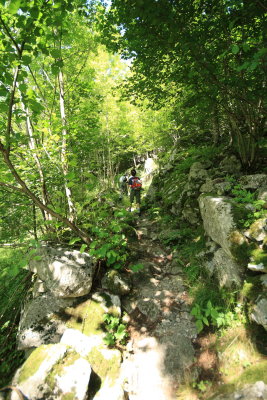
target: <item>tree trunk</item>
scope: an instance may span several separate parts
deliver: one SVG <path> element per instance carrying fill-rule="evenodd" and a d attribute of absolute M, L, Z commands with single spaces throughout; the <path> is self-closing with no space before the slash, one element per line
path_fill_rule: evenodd
<path fill-rule="evenodd" d="M 62 222 L 72 230 L 79 237 L 87 244 L 91 244 L 91 239 L 87 233 L 83 231 L 75 224 L 67 218 L 56 212 L 49 207 L 42 203 L 42 201 L 30 190 L 26 184 L 21 178 L 14 166 L 9 157 L 9 151 L 5 149 L 1 141 L 0 142 L 0 150 L 3 156 L 3 159 L 5 163 L 14 177 L 16 181 L 21 187 L 24 193 L 33 201 L 36 206 L 45 211 L 58 220 Z"/>
<path fill-rule="evenodd" d="M 70 219 L 73 222 L 75 219 L 76 213 L 74 205 L 72 199 L 72 195 L 71 190 L 68 186 L 67 178 L 68 170 L 67 156 L 66 152 L 67 148 L 67 134 L 68 134 L 66 126 L 65 102 L 64 99 L 64 83 L 63 74 L 61 70 L 60 70 L 58 78 L 59 82 L 60 104 L 60 109 L 62 125 L 63 126 L 62 131 L 62 140 L 61 157 L 61 161 L 62 169 L 64 177 L 64 184 L 65 192 L 67 200 Z"/>
<path fill-rule="evenodd" d="M 48 196 L 47 192 L 45 179 L 41 163 L 39 158 L 36 152 L 36 144 L 33 133 L 33 130 L 29 114 L 29 110 L 25 107 L 23 103 L 22 102 L 22 107 L 24 110 L 26 114 L 26 128 L 29 139 L 29 147 L 32 151 L 33 157 L 35 161 L 40 179 L 41 185 L 42 201 L 45 205 L 49 204 Z M 50 220 L 53 218 L 50 214 L 43 210 L 41 210 L 44 220 Z"/>

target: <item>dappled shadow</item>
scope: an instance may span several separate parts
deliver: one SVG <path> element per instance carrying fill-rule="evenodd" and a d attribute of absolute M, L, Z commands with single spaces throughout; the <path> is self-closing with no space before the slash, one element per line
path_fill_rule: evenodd
<path fill-rule="evenodd" d="M 250 323 L 252 324 L 247 325 L 247 332 L 250 339 L 259 353 L 265 356 L 267 356 L 267 336 L 266 331 L 262 326 L 255 323 Z"/>
<path fill-rule="evenodd" d="M 130 319 L 128 327 L 131 340 L 132 350 L 129 356 L 128 371 L 129 392 L 136 394 L 136 399 L 146 398 L 161 399 L 176 399 L 175 395 L 178 385 L 184 378 L 185 373 L 194 366 L 194 352 L 192 341 L 196 335 L 195 325 L 190 314 L 189 306 L 190 300 L 184 288 L 182 279 L 178 273 L 171 273 L 172 256 L 157 242 L 145 237 L 150 233 L 150 227 L 146 224 L 145 229 L 139 229 L 138 236 L 139 240 L 136 244 L 136 253 L 139 252 L 138 264 L 143 264 L 144 268 L 132 276 L 133 290 L 129 295 L 122 298 L 122 305 L 129 315 Z M 139 225 L 144 224 L 142 220 Z"/>

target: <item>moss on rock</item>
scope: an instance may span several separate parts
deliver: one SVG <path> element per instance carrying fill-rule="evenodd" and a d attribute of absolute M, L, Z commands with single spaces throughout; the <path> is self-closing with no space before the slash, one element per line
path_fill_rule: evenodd
<path fill-rule="evenodd" d="M 92 300 L 88 300 L 75 307 L 71 307 L 66 310 L 68 315 L 71 316 L 67 322 L 67 327 L 70 328 L 76 329 L 89 336 L 103 333 L 101 326 L 103 323 L 103 316 L 105 312 L 103 308 L 99 302 Z"/>
<path fill-rule="evenodd" d="M 267 266 L 267 253 L 263 249 L 257 248 L 259 249 L 254 249 L 251 253 L 251 257 L 254 263 L 257 264 L 263 264 L 266 268 Z"/>
<path fill-rule="evenodd" d="M 88 354 L 87 359 L 91 366 L 93 370 L 101 379 L 103 384 L 107 377 L 111 386 L 115 384 L 117 379 L 119 375 L 121 360 L 121 353 L 117 350 L 111 350 L 105 349 L 93 348 L 91 352 Z"/>
<path fill-rule="evenodd" d="M 256 276 L 252 277 L 248 277 L 246 281 L 244 283 L 240 293 L 243 298 L 246 298 L 251 301 L 255 300 L 258 296 L 262 287 L 261 281 L 260 280 L 260 276 Z"/>
<path fill-rule="evenodd" d="M 233 231 L 229 236 L 230 247 L 230 251 L 235 260 L 243 266 L 247 265 L 249 261 L 251 253 L 255 248 L 257 246 L 253 243 L 249 243 L 243 235 L 238 231 Z"/>
<path fill-rule="evenodd" d="M 49 388 L 53 390 L 56 384 L 56 377 L 59 376 L 63 376 L 64 374 L 64 369 L 69 366 L 70 366 L 75 363 L 75 361 L 79 359 L 80 355 L 75 352 L 69 352 L 61 359 L 54 365 L 52 369 L 47 376 L 45 381 L 49 387 Z M 70 398 L 70 400 L 74 398 L 75 397 L 74 394 L 71 395 L 74 396 L 74 397 Z M 69 392 L 68 395 L 70 394 Z"/>
<path fill-rule="evenodd" d="M 21 369 L 18 380 L 18 384 L 26 380 L 36 373 L 38 370 L 43 361 L 45 360 L 49 353 L 53 345 L 49 345 L 43 345 L 33 351 L 27 360 L 26 360 Z"/>

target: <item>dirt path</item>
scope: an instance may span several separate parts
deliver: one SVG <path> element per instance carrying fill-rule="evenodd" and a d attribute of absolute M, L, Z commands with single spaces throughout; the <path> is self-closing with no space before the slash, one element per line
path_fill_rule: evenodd
<path fill-rule="evenodd" d="M 192 365 L 194 361 L 194 350 L 191 342 L 196 336 L 196 329 L 189 312 L 188 296 L 185 290 L 179 268 L 172 259 L 172 256 L 165 247 L 156 240 L 155 241 L 157 226 L 144 217 L 139 220 L 137 229 L 139 240 L 133 247 L 133 252 L 139 255 L 137 262 L 143 264 L 144 268 L 133 276 L 134 288 L 130 295 L 124 297 L 122 301 L 123 308 L 130 314 L 130 325 L 131 339 L 128 345 L 128 350 L 123 361 L 123 376 L 127 386 L 128 395 L 130 400 L 174 400 L 178 384 Z"/>

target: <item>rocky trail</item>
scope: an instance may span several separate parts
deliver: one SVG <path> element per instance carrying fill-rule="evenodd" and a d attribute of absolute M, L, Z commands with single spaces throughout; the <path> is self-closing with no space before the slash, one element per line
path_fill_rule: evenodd
<path fill-rule="evenodd" d="M 133 275 L 133 288 L 130 294 L 122 298 L 122 306 L 130 316 L 129 328 L 130 332 L 130 338 L 122 366 L 123 381 L 127 383 L 125 388 L 130 400 L 144 400 L 150 398 L 157 400 L 167 400 L 174 399 L 177 386 L 186 372 L 192 365 L 194 361 L 194 349 L 191 341 L 196 337 L 196 329 L 190 313 L 188 296 L 184 287 L 180 268 L 172 258 L 170 251 L 157 241 L 156 224 L 143 217 L 138 220 L 137 230 L 138 242 L 133 244 L 132 252 L 138 256 L 137 263 L 143 264 L 144 268 Z"/>

